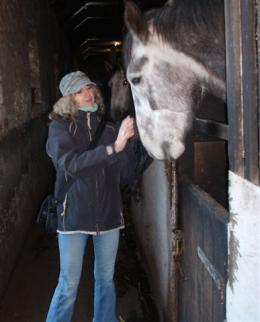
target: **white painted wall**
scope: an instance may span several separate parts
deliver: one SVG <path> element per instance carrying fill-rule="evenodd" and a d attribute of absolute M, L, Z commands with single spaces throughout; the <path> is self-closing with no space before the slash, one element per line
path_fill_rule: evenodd
<path fill-rule="evenodd" d="M 227 291 L 227 322 L 260 322 L 260 188 L 235 174 L 230 171 L 229 176 L 230 185 L 229 186 L 230 208 L 231 218 L 228 229 L 229 251 L 229 267 Z"/>
<path fill-rule="evenodd" d="M 170 201 L 169 184 L 167 180 L 165 163 L 161 161 L 154 161 L 151 165 L 145 172 L 143 176 L 142 185 L 143 196 L 141 202 L 132 204 L 132 211 L 135 227 L 146 267 L 149 271 L 150 275 L 150 283 L 154 292 L 158 306 L 161 311 L 161 315 L 167 310 L 169 285 L 170 267 L 170 226 Z"/>

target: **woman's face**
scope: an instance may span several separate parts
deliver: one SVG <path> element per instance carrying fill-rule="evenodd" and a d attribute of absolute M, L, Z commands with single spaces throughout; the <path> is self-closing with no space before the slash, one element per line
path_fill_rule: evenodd
<path fill-rule="evenodd" d="M 76 105 L 79 107 L 86 106 L 90 106 L 94 105 L 95 101 L 93 86 L 89 85 L 87 85 L 80 89 L 80 91 L 73 95 L 74 100 Z"/>

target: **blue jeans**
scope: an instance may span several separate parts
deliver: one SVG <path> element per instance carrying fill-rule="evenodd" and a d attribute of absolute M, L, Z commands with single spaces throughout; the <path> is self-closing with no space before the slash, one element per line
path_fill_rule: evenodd
<path fill-rule="evenodd" d="M 74 305 L 76 299 L 78 287 L 82 270 L 83 259 L 88 237 L 86 234 L 79 233 L 75 234 L 59 234 L 58 238 L 60 255 L 60 273 L 58 283 L 53 296 L 47 316 L 46 322 L 70 322 L 72 317 Z M 95 255 L 94 270 L 95 285 L 94 288 L 94 315 L 93 322 L 117 322 L 116 315 L 116 298 L 113 278 L 115 262 L 118 248 L 119 236 L 119 230 L 115 230 L 97 236 L 93 236 L 94 251 Z"/>

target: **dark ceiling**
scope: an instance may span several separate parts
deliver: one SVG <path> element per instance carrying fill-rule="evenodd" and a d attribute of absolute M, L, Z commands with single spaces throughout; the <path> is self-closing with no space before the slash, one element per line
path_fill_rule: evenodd
<path fill-rule="evenodd" d="M 124 9 L 124 0 L 114 1 L 109 0 L 103 1 L 67 0 L 49 0 L 51 6 L 56 16 L 70 43 L 73 52 L 80 61 L 83 62 L 93 55 L 101 55 L 106 54 L 111 51 L 121 51 L 121 42 L 124 31 L 124 23 L 123 19 Z M 140 1 L 135 1 L 143 11 L 156 7 L 162 6 L 167 1 L 163 0 L 142 0 Z"/>

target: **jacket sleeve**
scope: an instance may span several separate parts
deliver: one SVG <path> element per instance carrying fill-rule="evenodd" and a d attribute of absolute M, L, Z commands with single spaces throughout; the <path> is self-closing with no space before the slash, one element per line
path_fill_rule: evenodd
<path fill-rule="evenodd" d="M 152 163 L 153 159 L 150 157 L 148 155 L 140 140 L 138 139 L 132 139 L 128 144 L 126 148 L 120 157 L 121 165 L 121 186 L 131 186 L 137 182 L 141 177 L 143 173 L 146 169 Z"/>
<path fill-rule="evenodd" d="M 69 131 L 67 123 L 54 121 L 50 125 L 46 148 L 47 148 L 47 154 L 51 157 L 54 164 L 56 168 L 60 168 L 68 175 L 73 177 L 77 177 L 82 172 L 87 170 L 91 171 L 95 168 L 104 166 L 118 161 L 118 157 L 115 153 L 108 155 L 106 148 L 106 146 L 102 145 L 98 146 L 92 150 L 87 150 L 87 147 L 83 148 L 76 145 L 72 135 Z"/>
<path fill-rule="evenodd" d="M 120 152 L 120 163 L 121 167 L 120 178 L 121 185 L 122 187 L 127 186 L 125 185 L 130 186 L 135 182 L 136 178 L 136 170 L 138 161 L 138 157 L 135 150 L 136 140 L 130 140 L 125 149 L 121 154 Z"/>

